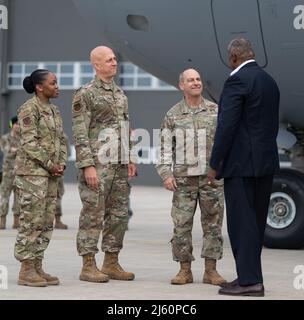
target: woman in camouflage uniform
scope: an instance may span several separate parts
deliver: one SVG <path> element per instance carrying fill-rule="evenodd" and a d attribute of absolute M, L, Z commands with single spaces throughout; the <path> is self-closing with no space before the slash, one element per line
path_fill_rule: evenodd
<path fill-rule="evenodd" d="M 47 70 L 38 69 L 24 79 L 23 86 L 27 93 L 35 93 L 34 97 L 25 102 L 18 110 L 18 116 L 20 127 L 20 147 L 18 151 L 15 166 L 15 182 L 20 210 L 20 226 L 15 245 L 15 258 L 21 262 L 18 284 L 32 286 L 59 285 L 59 278 L 46 274 L 42 269 L 42 260 L 46 249 L 50 241 L 53 229 L 53 224 L 56 208 L 58 177 L 63 175 L 67 158 L 67 151 L 63 133 L 62 119 L 58 107 L 50 103 L 50 98 L 57 98 L 59 94 L 56 76 Z"/>

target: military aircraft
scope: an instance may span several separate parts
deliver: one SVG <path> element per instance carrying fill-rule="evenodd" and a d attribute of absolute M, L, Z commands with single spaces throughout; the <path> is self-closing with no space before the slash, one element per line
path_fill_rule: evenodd
<path fill-rule="evenodd" d="M 203 75 L 206 91 L 213 100 L 218 101 L 223 84 L 230 72 L 227 61 L 227 47 L 230 40 L 238 36 L 246 37 L 251 41 L 255 50 L 257 63 L 276 79 L 281 91 L 280 121 L 281 123 L 278 142 L 281 151 L 290 159 L 289 167 L 281 166 L 281 172 L 274 179 L 265 237 L 265 246 L 275 248 L 300 248 L 304 246 L 304 87 L 302 81 L 304 74 L 304 5 L 298 0 L 191 0 L 185 1 L 173 0 L 92 0 L 88 1 L 73 0 L 83 18 L 105 41 L 131 61 L 153 75 L 177 87 L 178 74 L 186 68 L 194 67 Z"/>

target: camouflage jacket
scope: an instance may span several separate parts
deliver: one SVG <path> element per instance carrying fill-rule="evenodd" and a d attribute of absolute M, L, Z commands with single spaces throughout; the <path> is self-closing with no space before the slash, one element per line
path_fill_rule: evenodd
<path fill-rule="evenodd" d="M 13 173 L 15 160 L 16 158 L 17 151 L 19 147 L 20 142 L 20 138 L 19 134 L 17 134 L 13 135 L 12 132 L 11 132 L 4 135 L 0 138 L 0 147 L 4 155 L 3 163 L 2 166 L 2 170 L 4 174 L 12 175 Z"/>
<path fill-rule="evenodd" d="M 104 82 L 96 76 L 91 82 L 85 85 L 76 91 L 74 96 L 72 110 L 73 119 L 72 120 L 73 125 L 72 127 L 76 153 L 76 168 L 83 168 L 96 165 L 97 163 L 105 160 L 105 154 L 114 161 L 113 163 L 128 163 L 130 155 L 129 149 L 130 145 L 128 101 L 122 89 L 116 85 L 114 81 L 110 84 Z M 121 155 L 124 152 L 120 149 L 124 147 L 126 151 L 124 159 Z M 127 124 L 122 130 L 122 123 Z M 109 156 L 108 152 L 110 147 L 111 151 Z M 117 139 L 114 139 L 116 135 Z"/>
<path fill-rule="evenodd" d="M 18 150 L 15 165 L 15 173 L 18 175 L 27 175 L 50 176 L 49 170 L 55 165 L 65 165 L 67 160 L 67 149 L 63 133 L 63 124 L 59 108 L 52 104 L 43 103 L 35 95 L 33 98 L 25 102 L 18 110 L 18 116 L 20 128 L 20 134 L 21 138 L 20 149 Z"/>
<path fill-rule="evenodd" d="M 209 168 L 209 164 L 216 127 L 218 107 L 215 103 L 203 98 L 202 103 L 196 110 L 189 107 L 184 99 L 178 103 L 168 111 L 162 123 L 161 127 L 162 137 L 160 148 L 160 156 L 156 168 L 158 173 L 164 181 L 170 177 L 177 176 L 175 177 L 191 176 L 206 175 Z"/>
<path fill-rule="evenodd" d="M 67 158 L 69 158 L 71 154 L 71 149 L 69 140 L 68 135 L 64 132 L 63 131 L 64 139 L 67 149 Z"/>

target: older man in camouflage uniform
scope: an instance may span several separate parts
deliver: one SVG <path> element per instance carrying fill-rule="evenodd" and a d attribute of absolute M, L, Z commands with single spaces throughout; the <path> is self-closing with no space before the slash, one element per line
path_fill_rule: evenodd
<path fill-rule="evenodd" d="M 171 280 L 172 284 L 184 284 L 194 282 L 191 270 L 191 263 L 194 259 L 191 233 L 193 225 L 193 219 L 198 201 L 201 209 L 201 221 L 203 232 L 203 245 L 201 257 L 205 259 L 205 271 L 202 282 L 217 285 L 226 282 L 216 271 L 216 261 L 222 257 L 223 243 L 221 230 L 223 217 L 223 203 L 222 186 L 208 184 L 207 173 L 207 161 L 209 160 L 217 118 L 217 105 L 202 97 L 203 86 L 199 73 L 193 69 L 188 69 L 181 74 L 179 86 L 184 93 L 184 99 L 168 111 L 161 127 L 162 131 L 161 158 L 156 168 L 164 182 L 164 186 L 169 190 L 174 191 L 172 212 L 171 213 L 174 225 L 174 233 L 171 241 L 174 260 L 180 262 L 181 267 L 179 273 Z M 173 164 L 173 173 L 170 169 Z"/>
<path fill-rule="evenodd" d="M 10 121 L 11 131 L 5 135 L 0 138 L 0 147 L 4 154 L 3 167 L 2 165 L 3 176 L 3 180 L 1 184 L 0 191 L 0 229 L 6 229 L 6 218 L 8 213 L 9 207 L 9 202 L 10 196 L 13 190 L 14 170 L 14 165 L 18 148 L 20 144 L 20 139 L 18 119 L 16 115 Z M 14 219 L 13 228 L 15 229 L 19 227 L 19 214 L 17 197 L 14 191 L 14 199 L 13 206 L 12 210 L 14 215 Z"/>
<path fill-rule="evenodd" d="M 97 47 L 91 53 L 91 62 L 96 72 L 96 77 L 89 84 L 85 85 L 75 93 L 72 110 L 73 116 L 73 133 L 76 151 L 76 165 L 78 172 L 79 191 L 83 206 L 80 216 L 79 225 L 79 231 L 77 237 L 77 247 L 79 255 L 83 257 L 83 266 L 80 276 L 80 280 L 94 282 L 105 282 L 110 279 L 125 280 L 131 280 L 135 277 L 133 273 L 124 271 L 118 262 L 118 255 L 123 245 L 123 240 L 128 220 L 128 201 L 129 189 L 128 178 L 134 177 L 136 173 L 136 165 L 129 164 L 129 155 L 123 158 L 120 151 L 126 147 L 124 141 L 129 132 L 121 133 L 123 124 L 129 121 L 127 98 L 122 90 L 115 83 L 113 79 L 117 72 L 117 62 L 113 51 L 107 47 Z M 101 271 L 96 266 L 95 255 L 98 251 L 97 244 L 102 230 L 102 249 L 105 253 L 103 265 Z M 112 142 L 106 143 L 108 137 Z M 110 148 L 112 143 L 117 147 Z M 116 136 L 117 140 L 112 138 Z"/>

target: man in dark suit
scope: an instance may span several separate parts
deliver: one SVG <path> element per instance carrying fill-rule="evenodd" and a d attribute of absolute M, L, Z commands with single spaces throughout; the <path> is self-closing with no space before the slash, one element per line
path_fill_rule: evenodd
<path fill-rule="evenodd" d="M 226 205 L 228 232 L 237 269 L 237 279 L 225 285 L 219 290 L 219 294 L 234 295 L 264 296 L 264 290 L 261 263 L 261 254 L 271 191 L 273 176 L 279 169 L 279 161 L 276 140 L 278 131 L 279 103 L 280 94 L 276 82 L 263 70 L 258 66 L 254 59 L 254 52 L 249 41 L 243 38 L 236 38 L 229 44 L 228 49 L 230 67 L 234 70 L 226 81 L 223 90 L 220 102 L 217 128 L 210 163 L 211 168 L 208 174 L 209 184 L 213 186 L 215 178 L 224 178 L 224 188 Z"/>

